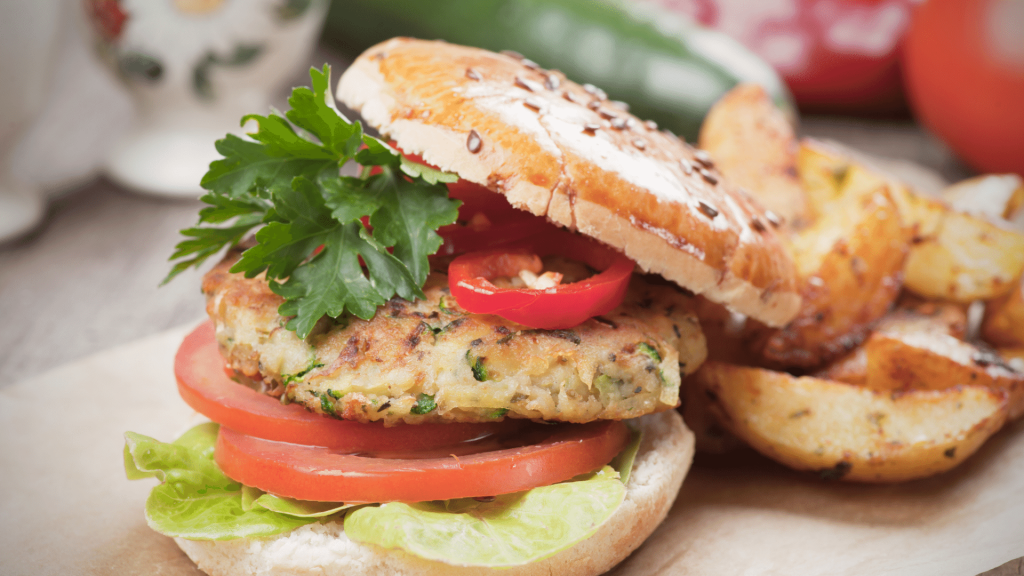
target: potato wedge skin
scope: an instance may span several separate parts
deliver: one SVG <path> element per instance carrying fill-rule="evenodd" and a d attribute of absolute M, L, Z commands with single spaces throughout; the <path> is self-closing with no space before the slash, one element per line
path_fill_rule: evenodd
<path fill-rule="evenodd" d="M 873 331 L 890 331 L 898 333 L 921 332 L 931 332 L 948 335 L 962 340 L 966 336 L 967 328 L 967 315 L 965 306 L 956 303 L 927 301 L 905 293 L 900 297 L 896 308 L 879 320 Z M 861 345 L 852 351 L 811 374 L 815 377 L 853 384 L 865 385 L 867 378 L 868 359 L 865 345 Z"/>
<path fill-rule="evenodd" d="M 699 137 L 699 147 L 705 150 L 713 157 L 718 168 L 727 179 L 747 189 L 766 208 L 785 219 L 791 226 L 800 227 L 809 220 L 807 200 L 797 175 L 796 165 L 797 143 L 793 128 L 783 113 L 772 101 L 763 88 L 755 84 L 740 84 L 729 91 L 711 108 L 702 125 Z"/>
<path fill-rule="evenodd" d="M 873 333 L 864 346 L 867 360 L 866 387 L 877 390 L 940 390 L 965 385 L 985 386 L 997 390 L 1005 390 L 1008 396 L 1008 415 L 1011 420 L 1024 415 L 1024 374 L 1016 371 L 995 351 L 982 349 L 949 335 L 925 331 L 900 333 L 891 331 Z"/>
<path fill-rule="evenodd" d="M 987 302 L 981 328 L 981 335 L 988 342 L 996 346 L 1007 347 L 1024 347 L 1024 277 L 1017 282 L 1016 288 L 1004 296 Z"/>
<path fill-rule="evenodd" d="M 795 377 L 785 373 L 756 368 L 742 367 L 712 361 L 705 364 L 694 376 L 712 400 L 711 409 L 729 430 L 766 456 L 798 470 L 817 471 L 823 478 L 872 483 L 897 482 L 927 477 L 950 469 L 975 452 L 982 443 L 1004 424 L 1007 412 L 1005 393 L 980 386 L 959 387 L 943 390 L 919 390 L 893 394 L 811 377 Z"/>
<path fill-rule="evenodd" d="M 902 269 L 909 247 L 909 237 L 885 184 L 880 187 L 845 191 L 829 212 L 793 238 L 791 244 L 802 284 L 803 303 L 797 317 L 784 328 L 767 332 L 762 338 L 761 354 L 769 361 L 785 366 L 811 367 L 818 366 L 851 350 L 863 341 L 870 326 L 887 312 L 898 295 L 902 284 Z"/>
<path fill-rule="evenodd" d="M 939 221 L 934 233 L 918 233 L 906 262 L 904 283 L 908 289 L 924 297 L 964 302 L 980 299 L 989 299 L 1008 293 L 1024 269 L 1024 235 L 981 218 L 953 211 L 938 201 L 918 202 L 918 211 L 925 210 L 930 213 L 925 219 Z"/>

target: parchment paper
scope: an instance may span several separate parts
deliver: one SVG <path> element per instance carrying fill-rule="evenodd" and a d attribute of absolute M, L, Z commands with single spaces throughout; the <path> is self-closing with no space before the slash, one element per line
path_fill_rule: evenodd
<path fill-rule="evenodd" d="M 659 574 L 698 575 L 753 574 L 846 575 L 974 575 L 1024 555 L 1024 426 L 1020 422 L 997 434 L 960 468 L 936 478 L 894 486 L 869 486 L 822 482 L 813 476 L 792 472 L 749 451 L 717 458 L 699 456 L 669 517 L 648 542 L 612 572 L 619 576 Z M 170 540 L 147 529 L 143 514 L 144 501 L 154 481 L 129 482 L 124 478 L 122 458 L 123 431 L 131 430 L 168 441 L 187 428 L 196 415 L 178 398 L 172 371 L 172 355 L 189 327 L 183 327 L 46 372 L 0 391 L 0 571 L 4 574 L 201 574 Z"/>

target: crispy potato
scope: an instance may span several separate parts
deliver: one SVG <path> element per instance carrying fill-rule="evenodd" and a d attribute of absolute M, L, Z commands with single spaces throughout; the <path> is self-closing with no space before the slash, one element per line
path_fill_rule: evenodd
<path fill-rule="evenodd" d="M 886 185 L 878 187 L 844 191 L 832 208 L 811 226 L 791 238 L 791 248 L 802 283 L 803 305 L 796 318 L 784 328 L 765 332 L 755 346 L 768 361 L 785 366 L 814 367 L 851 350 L 862 341 L 871 325 L 888 311 L 900 291 L 903 262 L 909 248 L 909 238 L 899 219 Z"/>
<path fill-rule="evenodd" d="M 882 318 L 874 328 L 875 331 L 888 331 L 898 333 L 929 332 L 948 335 L 962 340 L 966 335 L 967 327 L 967 315 L 965 307 L 955 303 L 926 301 L 904 294 L 893 311 Z M 867 377 L 867 357 L 865 345 L 861 345 L 851 352 L 812 374 L 815 377 L 853 384 L 865 384 Z"/>
<path fill-rule="evenodd" d="M 699 137 L 699 147 L 705 150 L 713 157 L 718 168 L 727 179 L 747 189 L 760 203 L 795 227 L 803 226 L 808 220 L 807 200 L 797 174 L 796 166 L 797 144 L 793 128 L 783 113 L 758 84 L 740 84 L 732 89 L 713 106 L 704 120 Z"/>
<path fill-rule="evenodd" d="M 867 375 L 867 358 L 864 346 L 860 345 L 852 351 L 828 364 L 824 367 L 812 373 L 811 376 L 818 378 L 851 384 L 861 385 L 865 383 Z"/>
<path fill-rule="evenodd" d="M 867 482 L 896 482 L 926 477 L 952 468 L 970 455 L 1005 422 L 1007 412 L 1005 392 L 980 386 L 969 386 L 940 390 L 917 390 L 900 393 L 882 392 L 848 384 L 755 368 L 741 367 L 709 361 L 694 375 L 712 400 L 711 409 L 726 427 L 761 453 L 795 469 L 817 471 L 823 478 Z"/>
<path fill-rule="evenodd" d="M 941 390 L 963 385 L 979 385 L 1007 391 L 1009 402 L 1009 417 L 1014 420 L 1024 414 L 1024 374 L 1016 371 L 994 350 L 984 349 L 945 334 L 927 331 L 903 332 L 883 331 L 873 333 L 864 346 L 867 360 L 867 369 L 864 387 L 877 390 Z"/>
<path fill-rule="evenodd" d="M 1024 235 L 978 217 L 953 211 L 939 201 L 920 199 L 913 210 L 919 215 L 927 211 L 922 221 L 926 223 L 926 227 L 920 227 L 914 238 L 914 243 L 905 265 L 905 284 L 908 289 L 924 297 L 964 302 L 980 299 L 987 300 L 1009 292 L 1024 269 Z M 935 221 L 934 233 L 926 232 Z"/>
<path fill-rule="evenodd" d="M 913 241 L 904 269 L 904 282 L 907 288 L 924 297 L 962 302 L 997 297 L 1009 291 L 1013 282 L 1024 270 L 1024 234 L 1013 231 L 1007 223 L 990 221 L 986 218 L 959 212 L 943 201 L 919 195 L 906 186 L 854 160 L 839 150 L 819 142 L 803 140 L 797 157 L 800 176 L 806 190 L 812 214 L 826 215 L 839 199 L 852 191 L 857 192 L 887 184 L 904 225 L 911 230 Z M 1003 208 L 1013 211 L 1016 201 L 1009 198 Z"/>
<path fill-rule="evenodd" d="M 703 453 L 720 454 L 729 452 L 743 445 L 743 442 L 723 427 L 715 416 L 710 410 L 710 400 L 702 386 L 691 376 L 683 377 L 681 389 L 681 406 L 678 408 L 688 428 L 694 433 L 696 450 Z"/>
<path fill-rule="evenodd" d="M 851 160 L 847 158 L 838 150 L 820 141 L 805 138 L 800 141 L 797 157 L 797 170 L 806 195 L 810 214 L 815 218 L 828 212 L 830 207 L 838 198 Z"/>
<path fill-rule="evenodd" d="M 994 220 L 1012 220 L 1024 210 L 1024 181 L 1017 174 L 988 174 L 964 180 L 946 188 L 942 193 L 942 199 L 950 205 L 954 210 Z"/>
<path fill-rule="evenodd" d="M 730 311 L 722 305 L 715 303 L 700 295 L 687 299 L 687 311 L 695 315 L 698 319 L 707 343 L 708 359 L 744 365 L 756 364 L 759 357 L 748 350 L 746 342 L 751 336 L 747 325 L 750 321 L 744 316 Z"/>
<path fill-rule="evenodd" d="M 1011 347 L 1024 347 L 1024 278 L 1017 282 L 1016 289 L 1001 297 L 986 303 L 985 311 L 981 327 L 981 336 L 988 342 L 996 346 Z"/>

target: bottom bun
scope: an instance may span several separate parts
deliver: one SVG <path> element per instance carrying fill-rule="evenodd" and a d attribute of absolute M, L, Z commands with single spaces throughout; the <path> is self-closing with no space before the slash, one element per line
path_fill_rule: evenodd
<path fill-rule="evenodd" d="M 641 545 L 667 515 L 691 463 L 694 451 L 694 437 L 675 410 L 643 417 L 635 421 L 645 433 L 627 487 L 625 499 L 609 520 L 590 538 L 541 561 L 500 570 L 501 575 L 512 576 L 543 574 L 578 576 L 601 574 L 616 565 Z M 308 524 L 289 533 L 267 538 L 240 539 L 224 541 L 199 541 L 176 538 L 177 545 L 204 571 L 212 576 L 271 575 L 276 576 L 365 574 L 370 575 L 463 575 L 497 573 L 496 569 L 477 567 L 462 567 L 424 559 L 402 552 L 354 542 L 345 535 L 341 522 Z"/>

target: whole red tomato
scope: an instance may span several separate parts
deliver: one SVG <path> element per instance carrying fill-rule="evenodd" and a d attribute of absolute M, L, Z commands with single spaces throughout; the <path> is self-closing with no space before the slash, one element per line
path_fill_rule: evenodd
<path fill-rule="evenodd" d="M 947 143 L 955 153 L 975 169 L 986 172 L 1013 172 L 1024 175 L 1024 3 L 1020 0 L 930 0 L 916 9 L 904 47 L 904 75 L 913 109 L 919 120 Z"/>

